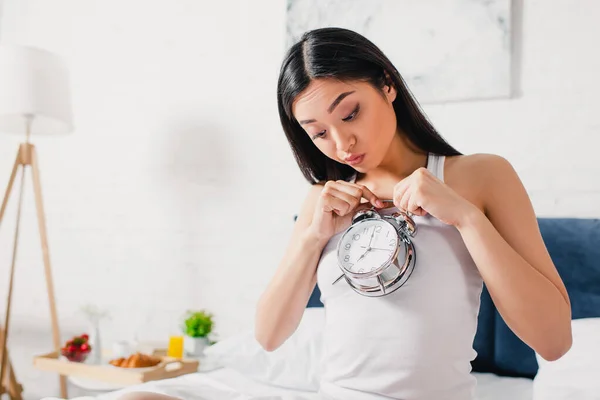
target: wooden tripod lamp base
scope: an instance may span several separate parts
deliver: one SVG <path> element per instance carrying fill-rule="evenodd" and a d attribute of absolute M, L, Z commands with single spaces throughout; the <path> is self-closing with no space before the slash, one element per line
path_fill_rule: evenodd
<path fill-rule="evenodd" d="M 23 389 L 22 385 L 17 382 L 13 368 L 7 353 L 6 360 L 5 370 L 6 372 L 4 376 L 5 378 L 0 385 L 0 398 L 3 394 L 7 394 L 11 400 L 22 400 L 22 395 Z M 0 328 L 0 338 L 3 342 L 4 338 L 4 330 Z"/>
<path fill-rule="evenodd" d="M 37 157 L 34 145 L 30 143 L 24 143 L 20 145 L 0 210 L 0 224 L 1 224 L 19 168 L 21 169 L 21 177 L 17 213 L 17 220 L 14 237 L 12 260 L 11 264 L 7 304 L 3 329 L 1 336 L 3 345 L 0 349 L 0 381 L 2 390 L 10 395 L 11 399 L 21 399 L 20 395 L 22 388 L 16 380 L 13 369 L 8 359 L 7 341 L 10 324 L 10 317 L 12 294 L 20 225 L 23 194 L 25 183 L 25 174 L 27 167 L 31 168 L 36 209 L 41 242 L 47 290 L 50 308 L 54 350 L 60 353 L 61 343 L 55 299 L 54 288 L 51 271 L 48 242 L 42 198 L 40 178 Z M 66 376 L 60 376 L 61 397 L 66 398 L 67 394 Z"/>
<path fill-rule="evenodd" d="M 23 393 L 23 386 L 18 382 L 15 376 L 15 372 L 13 368 L 7 353 L 6 358 L 5 371 L 4 378 L 0 387 L 0 397 L 6 393 L 11 400 L 23 400 L 23 396 L 20 395 Z M 4 342 L 4 330 L 0 328 L 0 337 Z"/>

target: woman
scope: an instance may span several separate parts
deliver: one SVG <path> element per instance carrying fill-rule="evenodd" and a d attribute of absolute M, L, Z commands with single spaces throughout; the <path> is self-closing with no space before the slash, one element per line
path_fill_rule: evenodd
<path fill-rule="evenodd" d="M 312 186 L 304 202 L 283 260 L 259 301 L 256 318 L 256 338 L 267 351 L 277 349 L 295 330 L 317 281 L 326 311 L 323 370 L 320 391 L 324 398 L 345 399 L 463 400 L 472 398 L 475 382 L 470 373 L 470 362 L 476 355 L 472 348 L 483 281 L 486 285 L 500 313 L 513 331 L 544 358 L 552 361 L 562 356 L 571 346 L 570 305 L 568 295 L 542 240 L 530 200 L 512 166 L 502 157 L 486 154 L 462 155 L 441 137 L 420 110 L 396 69 L 375 45 L 355 32 L 334 27 L 309 31 L 289 51 L 283 63 L 277 88 L 280 119 L 301 171 Z M 412 213 L 419 230 L 415 241 L 417 265 L 406 284 L 389 295 L 373 298 L 356 294 L 344 280 L 332 285 L 340 274 L 336 256 L 336 245 L 356 210 L 375 206 L 382 214 L 402 210 Z M 380 202 L 387 199 L 393 200 L 393 208 Z"/>
<path fill-rule="evenodd" d="M 476 327 L 480 293 L 484 281 L 500 313 L 514 332 L 548 361 L 561 357 L 571 346 L 570 303 L 564 286 L 542 241 L 533 207 L 515 171 L 505 159 L 489 154 L 462 155 L 439 135 L 420 110 L 396 69 L 375 45 L 357 33 L 345 29 L 328 28 L 309 31 L 289 51 L 282 65 L 278 86 L 278 104 L 282 125 L 302 173 L 311 184 L 283 259 L 257 306 L 255 335 L 260 344 L 268 351 L 276 350 L 296 330 L 315 285 L 318 281 L 326 311 L 323 369 L 320 393 L 324 399 L 357 400 L 393 399 L 414 400 L 471 400 L 475 383 L 470 374 L 470 362 L 476 355 L 472 347 Z M 371 206 L 386 214 L 401 210 L 412 213 L 419 232 L 414 240 L 418 262 L 408 282 L 390 295 L 372 298 L 357 294 L 343 281 L 331 284 L 340 275 L 335 252 L 342 231 L 349 226 L 354 212 Z M 127 399 L 170 399 L 164 395 L 128 394 Z M 392 207 L 380 202 L 393 199 Z"/>

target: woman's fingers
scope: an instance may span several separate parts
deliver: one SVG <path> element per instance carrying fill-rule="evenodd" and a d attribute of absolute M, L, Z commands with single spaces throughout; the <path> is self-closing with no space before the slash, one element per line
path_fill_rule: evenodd
<path fill-rule="evenodd" d="M 340 190 L 334 187 L 326 188 L 326 192 L 324 193 L 325 199 L 325 207 L 330 208 L 325 211 L 335 211 L 339 215 L 344 215 L 346 214 L 358 206 L 360 200 L 348 193 Z"/>
<path fill-rule="evenodd" d="M 383 201 L 377 197 L 374 193 L 365 186 L 340 180 L 336 181 L 328 181 L 325 185 L 323 192 L 323 202 L 324 211 L 329 212 L 334 212 L 338 215 L 343 216 L 360 208 L 369 208 L 363 205 L 373 206 L 382 208 L 384 205 Z M 368 202 L 363 204 L 361 201 L 364 197 Z"/>
<path fill-rule="evenodd" d="M 325 202 L 324 209 L 325 211 L 332 212 L 340 216 L 344 216 L 353 210 L 353 207 L 346 201 L 334 195 L 330 194 L 325 194 L 324 197 Z"/>
<path fill-rule="evenodd" d="M 338 189 L 347 193 L 351 194 L 359 199 L 364 198 L 370 202 L 373 206 L 380 207 L 384 206 L 383 202 L 370 190 L 365 186 L 357 184 L 344 181 L 339 181 L 335 182 L 339 185 Z"/>

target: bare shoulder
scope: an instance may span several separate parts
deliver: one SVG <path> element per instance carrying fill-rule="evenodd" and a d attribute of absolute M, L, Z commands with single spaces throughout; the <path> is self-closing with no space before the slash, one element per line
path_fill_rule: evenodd
<path fill-rule="evenodd" d="M 490 186 L 497 186 L 509 178 L 515 175 L 514 169 L 508 160 L 501 156 L 495 154 L 483 153 L 475 153 L 475 154 L 452 156 L 446 157 L 444 168 L 444 181 L 453 189 L 484 211 L 486 206 L 486 193 L 489 193 Z"/>
<path fill-rule="evenodd" d="M 484 176 L 491 172 L 496 172 L 504 170 L 511 167 L 510 162 L 500 155 L 485 153 L 475 153 L 475 154 L 446 157 L 445 168 L 445 174 L 453 175 L 457 173 L 461 175 L 466 173 L 471 177 L 482 175 Z"/>

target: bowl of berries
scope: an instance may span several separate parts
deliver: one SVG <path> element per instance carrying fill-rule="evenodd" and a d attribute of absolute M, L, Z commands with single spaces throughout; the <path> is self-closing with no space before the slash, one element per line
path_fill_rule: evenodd
<path fill-rule="evenodd" d="M 91 350 L 91 346 L 88 342 L 89 336 L 86 334 L 81 334 L 83 335 L 75 336 L 66 342 L 64 346 L 61 349 L 61 354 L 70 361 L 75 362 L 84 362 L 89 354 Z"/>

